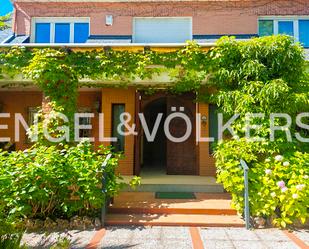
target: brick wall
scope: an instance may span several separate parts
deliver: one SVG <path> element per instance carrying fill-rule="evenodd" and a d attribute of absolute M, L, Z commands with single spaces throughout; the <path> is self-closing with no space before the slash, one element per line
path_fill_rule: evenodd
<path fill-rule="evenodd" d="M 67 17 L 71 16 L 78 17 L 91 17 L 91 34 L 96 35 L 132 35 L 132 18 L 136 16 L 142 17 L 157 16 L 193 16 L 193 34 L 197 35 L 226 34 L 253 34 L 257 33 L 257 17 L 265 15 L 309 15 L 309 0 L 246 0 L 242 1 L 238 0 L 206 1 L 157 2 L 139 3 L 134 2 L 128 3 L 80 2 L 64 3 L 58 2 L 40 3 L 19 1 L 17 0 L 15 4 L 17 8 L 17 23 L 15 32 L 18 34 L 30 34 L 31 24 L 31 17 L 46 17 L 50 16 L 61 17 Z M 114 16 L 114 22 L 113 26 L 105 26 L 105 15 L 110 14 Z"/>
<path fill-rule="evenodd" d="M 0 137 L 10 137 L 12 142 L 15 141 L 14 124 L 14 117 L 15 113 L 20 113 L 24 118 L 27 123 L 28 121 L 28 113 L 29 107 L 38 107 L 42 105 L 42 93 L 35 91 L 10 91 L 6 92 L 2 91 L 0 93 L 0 103 L 4 106 L 1 112 L 6 113 L 10 113 L 11 117 L 9 118 L 1 118 L 0 123 L 2 125 L 8 125 L 8 130 L 0 130 Z M 20 124 L 20 141 L 16 143 L 16 149 L 24 150 L 30 146 L 30 145 L 27 141 L 26 133 L 23 127 Z"/>
<path fill-rule="evenodd" d="M 88 92 L 82 92 L 79 94 L 78 101 L 78 107 L 81 108 L 85 108 L 90 111 L 96 115 L 91 120 L 92 129 L 91 132 L 91 136 L 95 138 L 95 142 L 94 143 L 97 148 L 100 144 L 101 144 L 97 138 L 99 137 L 99 119 L 98 110 L 95 109 L 96 102 L 97 102 L 101 103 L 102 95 L 101 91 L 97 92 L 98 91 L 90 91 Z"/>
<path fill-rule="evenodd" d="M 0 137 L 10 137 L 11 141 L 15 141 L 14 128 L 14 117 L 15 113 L 20 113 L 24 118 L 27 123 L 28 121 L 29 107 L 35 107 L 46 106 L 45 100 L 42 93 L 38 91 L 0 91 L 0 105 L 3 106 L 1 112 L 4 113 L 10 113 L 11 117 L 9 118 L 0 118 L 0 125 L 9 125 L 7 130 L 0 129 Z M 90 111 L 95 113 L 94 106 L 94 101 L 101 101 L 101 92 L 80 92 L 78 99 L 78 106 L 90 109 Z M 20 141 L 16 143 L 16 150 L 23 150 L 27 148 L 32 145 L 27 141 L 26 133 L 23 127 L 20 124 Z M 92 120 L 92 124 L 93 128 L 90 136 L 97 138 L 99 130 L 99 123 L 98 114 Z M 98 140 L 96 140 L 95 145 L 97 146 L 100 144 Z"/>

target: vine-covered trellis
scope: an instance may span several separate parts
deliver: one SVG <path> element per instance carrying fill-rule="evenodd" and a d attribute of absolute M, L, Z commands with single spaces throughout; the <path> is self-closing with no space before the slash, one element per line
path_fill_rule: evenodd
<path fill-rule="evenodd" d="M 79 81 L 85 78 L 95 80 L 109 80 L 114 83 L 109 86 L 126 87 L 134 78 L 147 79 L 166 71 L 170 74 L 171 84 L 167 85 L 167 90 L 179 93 L 193 91 L 197 94 L 197 101 L 214 102 L 220 106 L 226 115 L 230 115 L 234 113 L 263 112 L 285 111 L 294 114 L 308 105 L 308 87 L 305 61 L 302 46 L 295 44 L 288 36 L 270 36 L 272 37 L 255 38 L 248 41 L 239 42 L 232 38 L 225 37 L 219 40 L 214 48 L 204 49 L 195 43 L 189 43 L 184 47 L 171 52 L 160 52 L 147 49 L 140 51 L 101 49 L 75 51 L 68 48 L 32 48 L 22 47 L 2 48 L 0 55 L 1 73 L 12 76 L 22 74 L 24 78 L 32 80 L 54 104 L 55 108 L 60 107 L 66 115 L 71 116 L 75 112 L 78 89 L 82 85 Z M 156 87 L 146 87 L 149 92 Z"/>

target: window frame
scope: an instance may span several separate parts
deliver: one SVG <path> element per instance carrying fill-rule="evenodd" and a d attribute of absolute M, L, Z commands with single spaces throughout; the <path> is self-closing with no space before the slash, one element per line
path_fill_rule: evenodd
<path fill-rule="evenodd" d="M 299 36 L 299 21 L 302 20 L 309 20 L 309 15 L 306 16 L 259 16 L 258 21 L 257 19 L 258 35 L 260 30 L 259 21 L 268 20 L 274 21 L 273 22 L 273 29 L 274 35 L 278 35 L 279 27 L 278 23 L 281 21 L 289 21 L 293 22 L 294 39 L 296 43 L 300 41 Z"/>
<path fill-rule="evenodd" d="M 55 24 L 58 23 L 69 23 L 70 25 L 70 42 L 68 43 L 74 43 L 74 24 L 77 23 L 88 23 L 89 25 L 89 36 L 91 33 L 91 26 L 90 17 L 34 17 L 32 18 L 31 19 L 31 28 L 30 41 L 31 43 L 35 43 L 36 33 L 36 23 L 50 23 L 50 42 L 48 43 L 55 43 Z"/>
<path fill-rule="evenodd" d="M 190 39 L 192 42 L 193 38 L 193 20 L 192 16 L 167 16 L 153 17 L 147 16 L 149 17 L 138 16 L 140 17 L 133 17 L 132 24 L 132 43 L 136 43 L 136 33 L 135 28 L 136 20 L 139 19 L 188 19 L 190 22 Z M 177 43 L 176 41 L 175 43 Z"/>
<path fill-rule="evenodd" d="M 91 129 L 79 129 L 79 136 L 82 140 L 83 139 L 91 138 L 93 130 Z M 89 117 L 80 117 L 79 120 L 79 124 L 82 125 L 93 125 L 93 118 Z M 92 113 L 92 111 L 91 107 L 78 107 L 77 109 L 78 113 Z M 82 124 L 81 119 L 85 119 L 88 122 Z"/>
<path fill-rule="evenodd" d="M 111 135 L 113 138 L 115 134 L 114 133 L 114 132 L 118 133 L 114 130 L 114 106 L 123 106 L 124 108 L 124 114 L 126 111 L 126 103 L 111 103 Z M 121 136 L 123 137 L 123 150 L 117 150 L 115 146 L 114 145 L 119 141 L 115 142 L 111 142 L 111 146 L 113 147 L 113 151 L 117 153 L 125 153 L 126 147 L 126 138 L 125 136 Z M 125 132 L 125 127 L 122 128 L 124 129 L 123 131 Z"/>

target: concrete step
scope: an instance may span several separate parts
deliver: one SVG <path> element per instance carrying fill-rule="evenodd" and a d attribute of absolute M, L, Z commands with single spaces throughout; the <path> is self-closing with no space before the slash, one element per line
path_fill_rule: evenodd
<path fill-rule="evenodd" d="M 125 192 L 181 192 L 218 193 L 224 193 L 223 185 L 217 183 L 215 177 L 202 176 L 178 175 L 154 174 L 147 175 L 141 175 L 141 185 L 135 189 L 128 187 L 123 190 Z M 124 182 L 129 183 L 133 176 L 124 176 Z"/>
<path fill-rule="evenodd" d="M 105 221 L 105 225 L 131 225 L 154 226 L 187 226 L 210 227 L 244 227 L 244 221 L 239 217 L 235 215 L 208 215 L 186 214 L 108 214 Z"/>
<path fill-rule="evenodd" d="M 218 215 L 237 215 L 236 210 L 231 208 L 231 202 L 230 195 L 226 193 L 195 193 L 196 199 L 155 199 L 155 193 L 149 192 L 141 192 L 137 193 L 127 192 L 126 193 L 122 193 L 114 199 L 114 203 L 109 207 L 109 213 L 117 214 L 195 214 Z"/>
<path fill-rule="evenodd" d="M 129 188 L 131 187 L 127 187 L 122 191 L 129 192 L 190 192 L 211 193 L 223 193 L 224 191 L 222 185 L 216 184 L 217 185 L 212 185 L 208 184 L 202 185 L 187 184 L 183 185 L 179 184 L 143 184 L 141 185 L 135 189 Z"/>

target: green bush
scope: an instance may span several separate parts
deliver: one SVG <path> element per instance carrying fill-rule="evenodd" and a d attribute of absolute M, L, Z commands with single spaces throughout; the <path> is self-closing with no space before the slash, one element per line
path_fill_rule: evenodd
<path fill-rule="evenodd" d="M 21 240 L 23 235 L 23 231 L 22 230 L 17 228 L 18 223 L 17 225 L 18 220 L 13 216 L 8 216 L 6 212 L 5 211 L 5 207 L 2 202 L 0 205 L 0 248 L 3 249 L 16 249 L 25 248 L 25 247 L 20 245 Z"/>
<path fill-rule="evenodd" d="M 252 216 L 269 217 L 273 219 L 273 224 L 283 227 L 298 221 L 305 223 L 309 216 L 308 210 L 309 204 L 309 153 L 293 152 L 286 153 L 282 156 L 274 153 L 270 154 L 272 150 L 267 143 L 249 143 L 243 139 L 226 141 L 218 144 L 217 149 L 215 153 L 218 177 L 218 181 L 223 184 L 224 188 L 232 194 L 233 205 L 239 213 L 243 213 L 244 203 L 244 199 L 243 195 L 244 187 L 244 182 L 243 171 L 240 166 L 240 159 L 245 160 L 249 166 L 249 192 L 250 210 Z"/>
<path fill-rule="evenodd" d="M 230 38 L 222 38 L 211 52 L 212 60 L 212 73 L 208 84 L 213 87 L 213 92 L 207 97 L 218 105 L 219 111 L 223 113 L 226 120 L 235 114 L 239 114 L 239 118 L 231 125 L 235 133 L 233 138 L 229 133 L 224 135 L 225 140 L 218 143 L 215 154 L 218 177 L 218 181 L 222 183 L 225 189 L 232 194 L 234 206 L 239 212 L 243 212 L 243 173 L 239 165 L 240 158 L 244 160 L 249 164 L 249 181 L 251 215 L 268 217 L 273 218 L 273 224 L 283 227 L 299 220 L 304 223 L 308 217 L 309 195 L 308 185 L 309 165 L 309 150 L 308 143 L 302 143 L 296 139 L 295 132 L 301 133 L 302 137 L 309 137 L 305 130 L 298 129 L 295 123 L 296 115 L 302 112 L 309 112 L 309 77 L 302 47 L 287 36 L 271 36 L 253 39 L 249 41 L 238 42 Z M 270 141 L 270 113 L 285 113 L 290 115 L 293 121 L 290 128 L 291 136 L 291 141 L 287 141 L 286 130 L 276 131 L 274 142 Z M 251 123 L 250 137 L 262 139 L 262 143 L 245 138 L 248 123 L 246 121 L 247 115 L 252 113 L 262 113 L 266 115 L 262 118 L 252 118 Z M 286 120 L 278 118 L 274 120 L 275 125 L 286 125 Z M 283 158 L 279 157 L 280 161 L 274 159 L 276 155 L 283 155 Z"/>
<path fill-rule="evenodd" d="M 103 171 L 101 166 L 106 157 L 111 151 L 103 147 L 97 151 L 94 150 L 89 142 L 81 142 L 76 146 L 62 145 L 52 146 L 48 147 L 43 145 L 37 146 L 25 151 L 19 151 L 10 153 L 4 152 L 0 152 L 0 176 L 1 174 L 0 189 L 1 202 L 5 207 L 8 215 L 15 215 L 33 218 L 57 217 L 69 218 L 76 214 L 81 215 L 90 214 L 99 209 L 103 206 L 106 197 L 102 192 L 102 177 Z M 107 176 L 107 195 L 112 196 L 116 194 L 121 186 L 118 180 L 119 176 L 114 173 L 118 163 L 118 156 L 114 157 L 109 160 L 104 172 Z"/>

